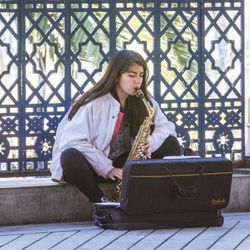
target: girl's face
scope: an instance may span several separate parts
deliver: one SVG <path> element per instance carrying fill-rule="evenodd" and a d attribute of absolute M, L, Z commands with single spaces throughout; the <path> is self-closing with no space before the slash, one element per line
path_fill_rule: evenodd
<path fill-rule="evenodd" d="M 134 63 L 129 67 L 128 71 L 122 73 L 120 77 L 116 86 L 116 91 L 120 99 L 125 99 L 130 95 L 134 95 L 137 89 L 138 89 L 141 87 L 143 80 L 144 70 L 142 66 L 138 64 Z"/>

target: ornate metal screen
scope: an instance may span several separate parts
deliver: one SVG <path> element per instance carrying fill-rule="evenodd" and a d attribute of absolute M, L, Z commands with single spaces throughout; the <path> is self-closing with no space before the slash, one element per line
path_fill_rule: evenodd
<path fill-rule="evenodd" d="M 160 0 L 128 1 L 69 0 L 39 1 L 18 0 L 9 1 L 1 0 L 0 5 L 0 171 L 31 170 L 49 169 L 55 132 L 58 124 L 73 100 L 83 91 L 90 87 L 98 79 L 114 51 L 124 48 L 133 49 L 141 53 L 147 61 L 150 69 L 149 89 L 160 104 L 168 118 L 175 123 L 179 139 L 183 147 L 192 147 L 200 156 L 214 156 L 238 154 L 244 155 L 244 81 L 243 60 L 244 56 L 243 45 L 243 0 L 198 0 L 166 1 Z"/>

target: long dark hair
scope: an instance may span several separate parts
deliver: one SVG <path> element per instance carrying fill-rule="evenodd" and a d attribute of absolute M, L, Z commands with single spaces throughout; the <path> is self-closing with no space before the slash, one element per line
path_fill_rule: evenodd
<path fill-rule="evenodd" d="M 128 71 L 130 66 L 135 63 L 143 67 L 143 71 L 144 71 L 142 84 L 141 89 L 143 92 L 146 99 L 149 100 L 146 85 L 148 77 L 148 68 L 146 62 L 141 55 L 136 52 L 129 50 L 121 50 L 116 53 L 111 59 L 108 66 L 106 71 L 100 80 L 89 90 L 82 94 L 82 96 L 75 101 L 72 106 L 67 119 L 71 120 L 76 113 L 80 107 L 90 102 L 95 99 L 115 90 L 117 82 L 121 75 L 123 73 Z M 130 132 L 133 137 L 137 134 L 139 127 L 142 123 L 147 114 L 146 109 L 140 99 L 134 96 L 128 96 L 125 107 L 125 112 L 130 128 Z"/>

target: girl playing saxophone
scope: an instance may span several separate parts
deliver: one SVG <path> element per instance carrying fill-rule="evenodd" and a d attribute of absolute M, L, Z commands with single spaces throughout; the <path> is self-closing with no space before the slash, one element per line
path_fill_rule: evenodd
<path fill-rule="evenodd" d="M 146 158 L 161 158 L 167 155 L 180 155 L 180 145 L 176 137 L 175 127 L 173 123 L 168 120 L 161 110 L 157 103 L 147 92 L 148 67 L 144 59 L 136 52 L 128 50 L 123 50 L 116 53 L 111 59 L 106 71 L 103 76 L 92 88 L 81 95 L 75 102 L 60 123 L 57 129 L 51 168 L 52 179 L 58 181 L 65 181 L 74 185 L 93 202 L 100 202 L 108 200 L 98 185 L 98 182 L 122 180 L 122 168 L 128 157 L 133 143 L 140 128 L 148 115 L 148 111 L 141 99 L 136 96 L 136 92 L 139 88 L 143 95 L 145 100 L 152 106 L 153 112 L 152 120 L 153 126 L 151 126 L 147 142 L 143 145 L 142 152 Z"/>

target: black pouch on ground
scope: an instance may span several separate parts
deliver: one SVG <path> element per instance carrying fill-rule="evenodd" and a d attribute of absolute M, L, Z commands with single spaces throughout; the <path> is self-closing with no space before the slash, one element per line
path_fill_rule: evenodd
<path fill-rule="evenodd" d="M 94 209 L 94 218 L 95 224 L 104 228 L 117 229 L 117 230 L 174 228 L 193 227 L 222 226 L 223 222 L 223 217 L 220 210 L 224 208 L 229 204 L 232 175 L 232 162 L 225 158 L 198 158 L 182 157 L 174 159 L 144 160 L 128 161 L 124 167 L 123 173 L 121 197 L 120 203 L 95 204 Z"/>

